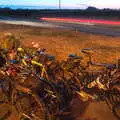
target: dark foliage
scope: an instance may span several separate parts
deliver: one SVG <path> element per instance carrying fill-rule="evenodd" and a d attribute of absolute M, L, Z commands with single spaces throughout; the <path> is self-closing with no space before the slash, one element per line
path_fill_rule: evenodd
<path fill-rule="evenodd" d="M 88 8 L 84 10 L 78 9 L 59 9 L 61 10 L 57 9 L 44 9 L 40 10 L 32 9 L 18 9 L 14 10 L 16 9 L 4 8 L 0 8 L 0 16 L 5 16 L 25 18 L 33 18 L 48 17 L 88 17 L 93 18 L 95 17 L 100 18 L 109 19 L 107 18 L 116 19 L 120 19 L 120 9 L 107 9 L 109 8 L 103 9 L 98 9 L 94 7 L 88 7 Z"/>

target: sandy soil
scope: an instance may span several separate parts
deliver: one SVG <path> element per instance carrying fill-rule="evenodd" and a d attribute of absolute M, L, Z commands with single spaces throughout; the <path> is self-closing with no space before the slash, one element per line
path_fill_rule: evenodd
<path fill-rule="evenodd" d="M 95 50 L 94 57 L 93 57 L 96 61 L 105 62 L 115 62 L 118 57 L 120 56 L 120 51 L 119 53 L 120 47 L 120 37 L 115 37 L 100 35 L 96 35 L 84 33 L 78 31 L 62 30 L 61 30 L 50 28 L 47 29 L 45 28 L 28 27 L 22 26 L 10 25 L 4 24 L 0 24 L 0 40 L 4 39 L 3 38 L 3 34 L 9 32 L 10 32 L 21 38 L 22 43 L 27 47 L 28 47 L 32 46 L 32 42 L 38 43 L 40 48 L 46 48 L 48 52 L 49 53 L 55 55 L 59 60 L 62 59 L 66 58 L 68 54 L 73 53 L 75 53 L 79 55 L 84 55 L 79 52 L 81 48 L 91 48 Z"/>

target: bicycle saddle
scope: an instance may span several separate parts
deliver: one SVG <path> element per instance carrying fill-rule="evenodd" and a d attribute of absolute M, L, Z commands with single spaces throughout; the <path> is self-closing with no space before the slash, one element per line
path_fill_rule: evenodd
<path fill-rule="evenodd" d="M 85 48 L 81 50 L 82 53 L 91 54 L 95 53 L 94 52 L 91 48 Z"/>
<path fill-rule="evenodd" d="M 49 55 L 48 56 L 49 61 L 50 60 L 54 60 L 55 58 L 55 56 Z"/>
<path fill-rule="evenodd" d="M 75 54 L 69 54 L 68 57 L 77 59 L 81 59 L 82 61 L 83 57 L 79 56 L 78 56 Z"/>

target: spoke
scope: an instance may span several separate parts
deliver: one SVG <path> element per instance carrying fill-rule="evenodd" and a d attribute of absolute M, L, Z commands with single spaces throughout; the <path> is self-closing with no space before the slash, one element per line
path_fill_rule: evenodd
<path fill-rule="evenodd" d="M 39 117 L 38 117 L 34 114 L 32 112 L 32 115 L 30 115 L 37 119 L 39 119 Z"/>
<path fill-rule="evenodd" d="M 24 113 L 21 113 L 20 119 L 22 116 L 28 118 L 30 120 L 31 120 L 33 119 L 26 114 Z"/>
<path fill-rule="evenodd" d="M 11 114 L 11 111 L 8 111 L 4 116 L 0 118 L 0 120 L 4 120 L 8 119 Z"/>

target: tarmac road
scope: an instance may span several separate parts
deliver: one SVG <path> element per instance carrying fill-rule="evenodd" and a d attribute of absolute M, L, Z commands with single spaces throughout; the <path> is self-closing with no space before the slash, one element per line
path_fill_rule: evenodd
<path fill-rule="evenodd" d="M 16 19 L 10 18 L 8 19 L 4 18 L 0 18 L 0 23 L 12 24 L 21 25 L 32 26 L 37 27 L 52 28 L 67 29 L 72 30 L 76 30 L 82 32 L 90 33 L 95 34 L 99 34 L 111 36 L 120 36 L 120 26 L 112 25 L 103 25 L 85 22 L 80 23 L 76 22 L 72 23 L 74 22 L 61 22 L 57 21 L 59 22 L 54 21 L 38 20 L 32 20 Z"/>

